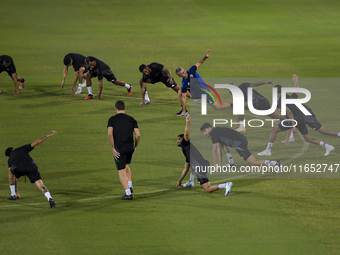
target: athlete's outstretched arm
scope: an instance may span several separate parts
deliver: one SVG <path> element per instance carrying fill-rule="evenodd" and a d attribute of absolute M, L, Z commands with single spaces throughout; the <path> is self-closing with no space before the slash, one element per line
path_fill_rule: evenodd
<path fill-rule="evenodd" d="M 204 61 L 208 58 L 210 54 L 210 50 L 208 49 L 205 56 L 201 59 L 195 64 L 197 68 L 201 65 L 202 65 Z"/>
<path fill-rule="evenodd" d="M 185 141 L 188 141 L 189 139 L 189 133 L 190 129 L 189 126 L 190 118 L 190 114 L 188 114 L 188 116 L 186 118 L 186 123 L 184 137 Z"/>
<path fill-rule="evenodd" d="M 187 162 L 186 161 L 185 166 L 184 170 L 183 170 L 181 175 L 177 183 L 176 187 L 181 187 L 181 183 L 182 181 L 185 177 L 190 168 L 190 164 L 191 163 Z"/>
<path fill-rule="evenodd" d="M 38 139 L 32 143 L 31 142 L 31 147 L 35 147 L 37 145 L 41 143 L 46 139 L 51 136 L 57 133 L 57 131 L 51 131 L 49 134 L 42 138 Z"/>

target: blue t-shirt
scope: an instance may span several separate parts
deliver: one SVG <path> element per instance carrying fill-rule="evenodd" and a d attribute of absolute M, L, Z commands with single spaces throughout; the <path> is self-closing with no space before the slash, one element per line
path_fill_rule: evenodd
<path fill-rule="evenodd" d="M 206 82 L 204 82 L 204 81 L 196 71 L 197 71 L 197 67 L 198 66 L 194 65 L 187 71 L 188 75 L 187 79 L 182 78 L 182 89 L 181 87 L 182 93 L 186 93 L 188 90 L 190 93 L 190 79 L 193 78 L 198 78 L 200 83 L 199 86 L 200 87 L 202 87 L 208 90 L 210 90 L 205 86 L 201 84 Z"/>

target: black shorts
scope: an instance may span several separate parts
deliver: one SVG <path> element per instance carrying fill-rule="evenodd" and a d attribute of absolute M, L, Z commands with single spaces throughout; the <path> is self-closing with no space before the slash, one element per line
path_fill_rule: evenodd
<path fill-rule="evenodd" d="M 210 166 L 210 162 L 209 164 L 208 160 L 204 167 L 196 161 L 194 160 L 192 160 L 190 167 L 191 165 L 191 167 L 195 173 L 198 181 L 199 181 L 200 185 L 204 185 L 202 184 L 209 182 L 209 178 L 208 180 L 206 169 L 207 171 L 208 166 Z M 197 165 L 198 169 L 197 171 L 196 167 Z"/>
<path fill-rule="evenodd" d="M 22 176 L 28 175 L 27 176 L 30 180 L 31 183 L 34 183 L 41 178 L 37 165 L 32 163 L 31 165 L 28 165 L 24 168 L 19 168 L 13 165 L 10 168 L 11 171 L 14 176 L 18 179 Z"/>
<path fill-rule="evenodd" d="M 145 82 L 153 84 L 160 82 L 161 82 L 169 88 L 173 88 L 177 86 L 177 84 L 173 78 L 173 84 L 170 84 L 168 80 L 169 78 L 168 74 L 164 72 L 162 72 L 162 75 L 160 79 L 155 78 L 151 78 L 147 77 L 146 80 L 142 78 L 142 82 Z"/>
<path fill-rule="evenodd" d="M 8 75 L 12 78 L 13 78 L 12 75 L 13 74 L 9 71 L 5 70 L 1 68 L 0 69 L 0 73 L 4 71 L 7 72 Z"/>
<path fill-rule="evenodd" d="M 120 153 L 120 156 L 117 160 L 115 157 L 115 161 L 117 169 L 117 170 L 121 170 L 125 169 L 126 165 L 131 163 L 132 155 L 134 151 L 130 151 L 132 152 L 122 153 Z"/>
<path fill-rule="evenodd" d="M 316 116 L 312 111 L 312 115 L 307 115 L 305 116 L 305 120 L 306 124 L 312 128 L 312 129 L 316 131 L 318 130 L 322 127 L 321 123 L 320 123 L 316 120 Z"/>
<path fill-rule="evenodd" d="M 111 70 L 108 70 L 103 73 L 103 77 L 107 79 L 106 80 L 113 83 L 114 82 L 117 80 L 115 76 Z M 90 70 L 91 78 L 96 77 L 99 75 L 95 72 L 91 71 Z"/>
<path fill-rule="evenodd" d="M 233 147 L 238 153 L 245 161 L 252 155 L 250 151 L 248 150 L 247 145 L 248 147 L 248 142 L 245 136 L 244 135 L 243 140 L 239 146 L 237 147 Z"/>
<path fill-rule="evenodd" d="M 82 67 L 86 68 L 85 69 L 83 73 L 84 73 L 84 74 L 88 72 L 89 69 L 88 68 L 85 64 L 79 67 L 74 67 L 74 72 L 80 71 L 78 70 Z"/>
<path fill-rule="evenodd" d="M 285 126 L 282 125 L 282 123 L 281 121 L 278 125 L 279 129 L 283 131 L 291 129 L 293 125 L 297 123 L 296 127 L 300 132 L 303 136 L 304 135 L 308 134 L 308 130 L 306 124 L 306 123 L 303 116 L 299 117 L 295 117 L 295 121 L 297 122 L 292 123 L 292 122 L 288 120 L 284 120 L 283 123 Z M 285 127 L 286 126 L 288 127 Z"/>

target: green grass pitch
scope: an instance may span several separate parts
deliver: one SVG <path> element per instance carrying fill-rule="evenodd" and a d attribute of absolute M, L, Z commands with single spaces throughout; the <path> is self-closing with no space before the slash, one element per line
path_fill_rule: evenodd
<path fill-rule="evenodd" d="M 177 135 L 184 132 L 185 120 L 173 115 L 180 110 L 176 93 L 160 84 L 147 86 L 153 104 L 141 107 L 138 66 L 143 63 L 160 62 L 174 74 L 177 67 L 189 68 L 204 56 L 206 50 L 211 49 L 211 56 L 199 69 L 200 76 L 208 78 L 245 79 L 250 80 L 268 77 L 274 81 L 287 80 L 295 73 L 299 75 L 302 85 L 311 91 L 313 99 L 308 103 L 326 128 L 340 131 L 339 110 L 339 78 L 340 5 L 337 1 L 307 0 L 286 1 L 268 0 L 214 0 L 210 1 L 196 0 L 138 0 L 70 1 L 15 0 L 0 2 L 1 29 L 0 53 L 13 56 L 19 76 L 26 78 L 26 87 L 15 98 L 13 83 L 6 73 L 0 73 L 0 152 L 10 146 L 17 147 L 42 137 L 52 130 L 57 130 L 58 134 L 50 138 L 30 152 L 39 167 L 44 183 L 49 189 L 57 204 L 57 209 L 50 209 L 46 199 L 36 187 L 20 178 L 18 182 L 22 200 L 8 201 L 7 159 L 2 151 L 0 158 L 0 254 L 262 254 L 276 255 L 297 254 L 340 254 L 339 179 L 235 178 L 231 196 L 225 197 L 222 189 L 207 195 L 196 181 L 194 189 L 176 189 L 176 184 L 184 165 L 184 158 L 176 143 Z M 114 114 L 114 102 L 120 99 L 126 101 L 127 113 L 137 118 L 141 133 L 141 141 L 131 165 L 135 196 L 133 201 L 120 201 L 123 192 L 113 160 L 107 137 L 107 119 Z M 61 90 L 63 58 L 70 51 L 96 57 L 110 65 L 118 80 L 123 80 L 133 85 L 133 94 L 127 97 L 125 89 L 104 81 L 102 100 L 84 100 L 85 94 L 75 95 L 69 94 L 73 77 L 72 67 L 66 80 L 65 88 Z M 336 150 L 328 157 L 323 157 L 324 149 L 313 144 L 297 158 L 291 158 L 302 150 L 303 142 L 299 136 L 291 147 L 280 144 L 286 134 L 279 135 L 273 149 L 274 154 L 293 164 L 322 163 L 339 164 L 340 138 L 323 136 L 311 130 L 310 135 L 333 145 Z M 265 148 L 271 128 L 267 126 L 262 129 L 247 129 L 249 148 L 254 155 Z M 232 151 L 236 164 L 244 164 L 236 152 Z M 268 88 L 260 87 L 258 92 L 269 95 Z M 94 95 L 98 90 L 98 81 L 93 79 Z M 211 182 L 219 183 L 220 179 L 211 178 Z M 226 118 L 233 118 L 229 111 Z M 174 75 L 178 84 L 180 79 Z"/>

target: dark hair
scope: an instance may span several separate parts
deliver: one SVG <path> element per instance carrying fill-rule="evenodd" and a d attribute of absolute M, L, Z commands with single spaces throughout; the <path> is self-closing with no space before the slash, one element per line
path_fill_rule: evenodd
<path fill-rule="evenodd" d="M 143 64 L 139 66 L 139 71 L 142 72 L 143 72 L 143 71 L 147 66 L 144 64 Z"/>
<path fill-rule="evenodd" d="M 202 131 L 207 128 L 212 127 L 210 123 L 205 123 L 201 126 L 200 131 Z"/>
<path fill-rule="evenodd" d="M 125 110 L 125 105 L 124 101 L 117 101 L 115 104 L 115 106 L 117 109 L 118 110 Z"/>
<path fill-rule="evenodd" d="M 8 147 L 5 152 L 5 154 L 8 158 L 12 152 L 14 148 L 12 147 Z"/>
<path fill-rule="evenodd" d="M 184 134 L 179 134 L 178 137 L 184 138 Z"/>
<path fill-rule="evenodd" d="M 176 75 L 178 75 L 178 73 L 184 68 L 178 67 L 175 72 L 176 72 Z"/>
<path fill-rule="evenodd" d="M 277 89 L 278 94 L 281 94 L 281 90 L 282 86 L 280 85 L 275 85 L 274 87 L 278 88 Z"/>
<path fill-rule="evenodd" d="M 72 58 L 71 60 L 71 57 L 67 56 L 66 55 L 63 61 L 65 66 L 68 66 L 71 62 Z"/>
<path fill-rule="evenodd" d="M 9 56 L 6 56 L 6 58 L 5 56 L 3 60 L 5 64 L 11 63 L 12 60 L 11 59 Z"/>

